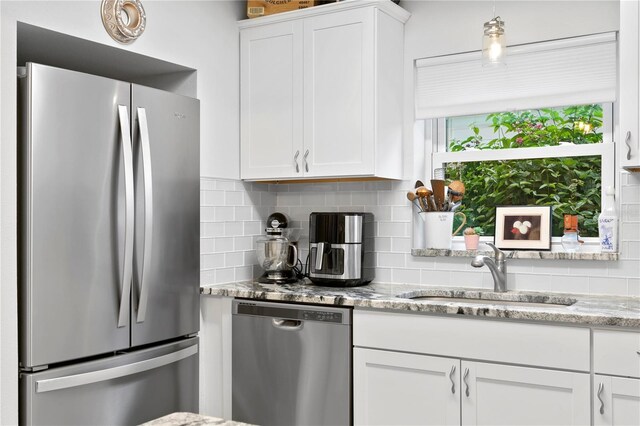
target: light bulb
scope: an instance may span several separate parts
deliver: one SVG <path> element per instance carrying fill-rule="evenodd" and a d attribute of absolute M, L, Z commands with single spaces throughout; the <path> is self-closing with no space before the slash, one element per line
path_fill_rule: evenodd
<path fill-rule="evenodd" d="M 498 16 L 484 23 L 483 43 L 482 52 L 483 65 L 495 65 L 504 64 L 506 53 L 506 44 L 504 27 L 504 23 L 499 16 Z"/>

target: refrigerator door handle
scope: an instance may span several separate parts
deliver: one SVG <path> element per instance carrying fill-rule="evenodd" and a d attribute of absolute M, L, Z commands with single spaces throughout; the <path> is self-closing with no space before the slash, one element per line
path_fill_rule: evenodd
<path fill-rule="evenodd" d="M 142 361 L 116 367 L 85 373 L 66 376 L 48 379 L 37 380 L 35 388 L 36 393 L 40 393 L 76 387 L 110 380 L 139 373 L 174 363 L 198 353 L 198 343 L 191 346 L 172 353 Z"/>
<path fill-rule="evenodd" d="M 125 190 L 125 224 L 124 247 L 124 255 L 122 279 L 122 289 L 120 297 L 120 303 L 118 319 L 118 328 L 126 326 L 128 322 L 129 310 L 129 299 L 131 288 L 134 247 L 134 194 L 133 171 L 133 160 L 129 121 L 129 116 L 127 110 L 127 106 L 122 105 L 118 105 L 118 109 L 120 125 L 124 168 Z"/>
<path fill-rule="evenodd" d="M 143 170 L 144 186 L 144 216 L 145 220 L 144 229 L 144 239 L 142 268 L 140 274 L 140 293 L 137 316 L 138 323 L 144 322 L 146 315 L 148 295 L 148 283 L 149 279 L 147 277 L 150 267 L 152 248 L 153 222 L 153 190 L 150 151 L 149 133 L 145 108 L 137 107 L 137 113 L 140 135 Z"/>

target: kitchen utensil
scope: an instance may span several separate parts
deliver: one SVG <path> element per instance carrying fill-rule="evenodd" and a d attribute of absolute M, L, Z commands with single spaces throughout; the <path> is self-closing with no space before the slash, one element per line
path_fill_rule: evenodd
<path fill-rule="evenodd" d="M 431 185 L 433 193 L 435 199 L 435 203 L 437 207 L 437 211 L 442 211 L 444 206 L 445 198 L 445 181 L 438 179 L 431 179 Z"/>
<path fill-rule="evenodd" d="M 435 168 L 434 171 L 433 178 L 437 180 L 444 180 L 445 178 L 445 169 L 443 168 Z"/>
<path fill-rule="evenodd" d="M 423 211 L 425 210 L 420 202 L 420 198 L 414 193 L 410 191 L 407 194 L 407 199 L 412 202 L 415 206 L 417 206 L 419 210 Z"/>
<path fill-rule="evenodd" d="M 415 190 L 416 189 L 420 187 L 424 186 L 424 184 L 421 180 L 417 180 L 414 186 Z"/>
<path fill-rule="evenodd" d="M 430 211 L 431 209 L 428 202 L 427 203 L 427 198 L 432 195 L 432 191 L 425 187 L 426 186 L 421 186 L 416 189 L 416 193 L 419 198 L 422 205 L 424 206 L 423 211 Z"/>
<path fill-rule="evenodd" d="M 449 188 L 449 192 L 452 196 L 452 201 L 456 202 L 461 200 L 464 195 L 465 191 L 465 187 L 463 182 L 458 180 L 455 180 L 450 183 L 448 187 Z"/>

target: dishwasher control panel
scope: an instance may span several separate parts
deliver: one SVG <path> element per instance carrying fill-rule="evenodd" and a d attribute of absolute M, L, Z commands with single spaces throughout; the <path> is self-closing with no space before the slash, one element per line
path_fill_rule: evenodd
<path fill-rule="evenodd" d="M 281 304 L 266 302 L 246 302 L 235 301 L 233 307 L 233 315 L 245 315 L 261 317 L 269 317 L 279 319 L 284 319 L 308 321 L 322 322 L 340 324 L 350 324 L 350 310 L 343 308 L 318 308 L 306 305 Z"/>

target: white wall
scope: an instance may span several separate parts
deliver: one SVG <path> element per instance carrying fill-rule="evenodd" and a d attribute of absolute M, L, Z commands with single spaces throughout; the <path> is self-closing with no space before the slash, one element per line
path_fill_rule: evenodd
<path fill-rule="evenodd" d="M 0 192 L 1 209 L 0 272 L 1 279 L 0 296 L 0 425 L 17 424 L 18 416 L 17 376 L 16 211 L 16 23 L 22 22 L 193 68 L 198 70 L 198 97 L 201 101 L 201 175 L 210 177 L 237 178 L 239 174 L 239 68 L 237 20 L 244 18 L 244 1 L 161 1 L 147 0 L 143 2 L 147 16 L 147 27 L 143 36 L 131 45 L 123 46 L 112 40 L 104 30 L 100 16 L 100 1 L 0 1 L 0 111 L 1 135 L 0 158 L 1 163 Z"/>

